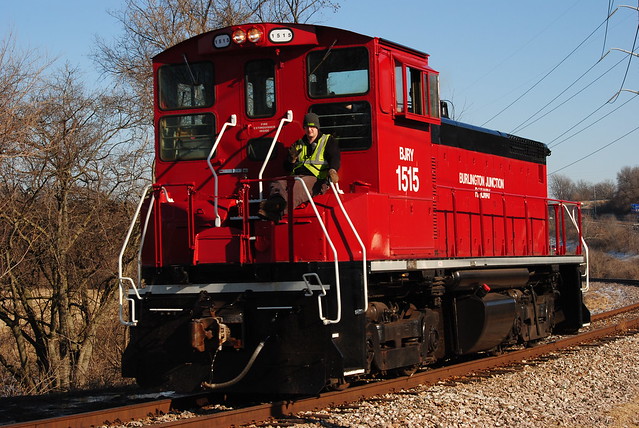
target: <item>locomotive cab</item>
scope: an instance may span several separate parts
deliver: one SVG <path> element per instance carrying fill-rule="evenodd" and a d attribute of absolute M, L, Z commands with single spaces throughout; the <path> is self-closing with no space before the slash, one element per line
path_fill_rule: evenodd
<path fill-rule="evenodd" d="M 441 118 L 437 72 L 430 67 L 427 54 L 388 41 L 333 28 L 301 24 L 262 23 L 233 26 L 195 36 L 157 55 L 153 60 L 156 156 L 154 181 L 142 198 L 129 233 L 140 222 L 139 278 L 125 277 L 120 259 L 121 321 L 131 327 L 131 340 L 123 356 L 123 373 L 146 385 L 163 384 L 186 391 L 197 388 L 256 393 L 313 394 L 325 388 L 338 388 L 361 376 L 408 373 L 437 360 L 538 340 L 559 329 L 573 330 L 588 322 L 589 313 L 582 303 L 585 246 L 580 234 L 579 204 L 548 200 L 545 165 L 549 150 L 541 143 Z M 299 207 L 289 206 L 280 222 L 258 218 L 258 205 L 269 195 L 269 182 L 287 176 L 283 165 L 289 147 L 303 135 L 301 120 L 308 111 L 319 115 L 321 131 L 334 137 L 341 151 L 340 181 Z M 568 243 L 575 241 L 572 255 Z"/>

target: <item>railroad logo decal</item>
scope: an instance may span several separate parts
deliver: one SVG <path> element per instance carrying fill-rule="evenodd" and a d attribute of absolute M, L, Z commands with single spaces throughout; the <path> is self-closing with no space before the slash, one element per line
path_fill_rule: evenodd
<path fill-rule="evenodd" d="M 491 195 L 491 190 L 496 189 L 503 190 L 505 187 L 505 181 L 503 178 L 483 176 L 483 175 L 459 172 L 459 184 L 474 186 L 476 198 L 485 199 L 490 199 Z"/>

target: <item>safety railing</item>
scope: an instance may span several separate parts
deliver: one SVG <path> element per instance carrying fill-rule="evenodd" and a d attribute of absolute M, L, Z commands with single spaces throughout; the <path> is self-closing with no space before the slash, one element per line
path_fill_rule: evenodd
<path fill-rule="evenodd" d="M 140 300 L 139 287 L 142 281 L 141 275 L 142 271 L 142 253 L 151 216 L 155 206 L 156 198 L 155 193 L 159 190 L 169 204 L 175 202 L 170 196 L 167 190 L 164 186 L 148 185 L 145 188 L 136 208 L 118 257 L 118 275 L 119 297 L 119 317 L 122 324 L 128 326 L 133 326 L 137 325 L 137 320 L 135 314 L 135 309 L 134 300 L 128 296 L 129 285 L 136 299 Z M 137 253 L 136 261 L 137 263 L 137 281 L 130 277 L 124 276 L 123 258 L 126 250 L 129 246 L 130 240 L 150 188 L 154 188 L 148 203 L 148 209 L 141 228 L 140 243 Z M 124 315 L 124 302 L 129 302 L 130 312 L 129 316 L 130 321 L 125 320 Z"/>
<path fill-rule="evenodd" d="M 293 119 L 293 114 L 292 110 L 288 110 L 285 117 L 281 119 L 276 132 L 270 146 L 264 161 L 262 165 L 258 174 L 259 185 L 259 196 L 261 200 L 263 197 L 263 183 L 262 181 L 264 172 L 269 161 L 278 139 L 282 129 L 285 123 L 290 123 Z"/>
<path fill-rule="evenodd" d="M 118 261 L 119 309 L 119 319 L 122 324 L 128 326 L 133 326 L 137 325 L 137 320 L 135 314 L 135 309 L 134 300 L 130 298 L 126 292 L 130 288 L 126 284 L 130 285 L 137 299 L 141 300 L 136 283 L 131 277 L 125 277 L 123 273 L 123 262 L 124 254 L 129 245 L 129 242 L 149 190 L 151 189 L 152 185 L 146 186 L 137 206 L 122 247 L 119 254 Z M 141 257 L 143 245 L 152 209 L 155 199 L 155 194 L 152 193 L 145 221 L 143 226 L 141 240 L 137 256 L 137 271 L 138 273 L 137 284 L 141 284 Z M 129 316 L 130 321 L 124 320 L 124 302 L 129 302 L 130 312 Z"/>
<path fill-rule="evenodd" d="M 559 200 L 549 200 L 548 204 L 553 210 L 555 214 L 555 241 L 556 251 L 562 255 L 567 253 L 568 240 L 565 227 L 559 227 L 559 223 L 565 224 L 564 212 L 568 216 L 575 229 L 578 233 L 578 246 L 576 250 L 577 254 L 583 254 L 585 259 L 585 271 L 583 275 L 585 285 L 581 289 L 582 293 L 589 290 L 589 249 L 582 232 L 581 213 L 581 205 L 577 202 L 571 202 Z"/>
<path fill-rule="evenodd" d="M 556 203 L 561 203 L 567 206 L 573 205 L 578 206 L 577 202 L 557 201 L 543 197 L 508 193 L 485 189 L 480 190 L 447 186 L 436 186 L 440 189 L 449 190 L 450 204 L 443 208 L 441 200 L 446 198 L 445 193 L 440 193 L 440 200 L 435 212 L 444 213 L 450 213 L 452 217 L 452 234 L 454 242 L 448 255 L 446 256 L 455 257 L 460 255 L 456 243 L 462 234 L 461 227 L 459 226 L 460 218 L 464 215 L 476 216 L 481 220 L 489 217 L 498 217 L 506 219 L 521 219 L 525 221 L 525 236 L 526 246 L 524 255 L 531 255 L 532 232 L 531 220 L 543 220 L 549 225 L 550 220 L 547 213 L 544 218 L 530 215 L 530 204 L 537 203 L 542 203 L 546 206 Z M 510 242 L 514 239 L 515 228 L 508 229 L 508 223 L 503 221 L 503 232 L 505 241 L 503 255 L 515 255 L 513 246 Z M 475 211 L 468 208 L 463 210 L 459 209 L 460 199 L 459 193 L 467 200 L 471 198 L 478 202 Z M 501 210 L 487 214 L 486 204 L 493 201 L 494 197 L 500 198 Z M 566 238 L 566 224 L 561 217 L 556 217 L 555 228 L 560 235 Z M 574 254 L 581 254 L 583 238 L 580 223 L 575 223 L 575 230 L 577 234 L 579 244 Z M 479 233 L 482 238 L 487 236 L 485 221 L 479 221 Z M 515 208 L 513 201 L 520 203 L 519 208 L 520 214 L 513 214 Z M 550 252 L 550 236 L 546 236 L 545 245 Z M 561 255 L 562 248 L 556 248 L 553 252 L 557 255 Z"/>
<path fill-rule="evenodd" d="M 341 288 L 338 252 L 322 217 L 308 187 L 301 177 L 290 176 L 265 179 L 242 179 L 243 186 L 242 195 L 242 217 L 244 226 L 242 235 L 247 241 L 253 238 L 249 236 L 248 222 L 254 218 L 248 216 L 249 204 L 250 183 L 278 180 L 288 180 L 289 200 L 292 200 L 292 189 L 296 182 L 300 182 L 303 190 L 308 198 L 308 203 L 311 207 L 320 227 L 333 254 L 335 274 L 335 284 L 337 307 L 337 316 L 330 320 L 325 314 L 323 298 L 327 296 L 326 288 L 317 274 L 313 273 L 303 275 L 303 279 L 306 284 L 308 292 L 307 297 L 314 294 L 310 291 L 312 285 L 319 286 L 320 290 L 318 297 L 319 318 L 326 324 L 332 324 L 340 322 L 342 313 L 341 294 Z M 330 183 L 330 187 L 335 195 L 339 208 L 353 233 L 362 251 L 362 272 L 364 293 L 363 298 L 363 307 L 354 311 L 359 314 L 365 312 L 368 305 L 367 253 L 366 248 L 343 203 L 340 196 L 342 192 L 336 183 Z M 289 243 L 289 257 L 291 261 L 295 261 L 294 250 L 294 207 L 289 206 L 289 215 L 287 220 Z M 246 251 L 241 249 L 242 253 Z"/>
<path fill-rule="evenodd" d="M 342 310 L 341 299 L 341 290 L 339 270 L 339 261 L 337 251 L 332 241 L 315 203 L 313 200 L 312 196 L 303 180 L 299 177 L 295 177 L 295 180 L 301 183 L 303 189 L 306 194 L 320 226 L 329 245 L 333 253 L 335 273 L 335 283 L 337 306 L 337 313 L 335 319 L 329 319 L 325 317 L 323 308 L 322 299 L 327 294 L 323 288 L 323 293 L 318 294 L 318 298 L 319 316 L 324 324 L 335 324 L 340 322 Z M 316 274 L 317 279 L 319 280 L 319 278 Z"/>
<path fill-rule="evenodd" d="M 218 182 L 218 175 L 215 170 L 211 162 L 211 158 L 217 149 L 222 137 L 229 126 L 233 127 L 237 125 L 237 116 L 234 114 L 232 114 L 229 121 L 224 124 L 213 145 L 207 157 L 206 161 L 209 168 L 213 175 L 214 179 L 214 207 L 215 223 L 215 227 L 221 227 L 221 219 L 218 212 L 218 201 L 219 197 Z"/>
<path fill-rule="evenodd" d="M 531 255 L 533 230 L 532 221 L 541 219 L 530 215 L 529 205 L 533 203 L 542 203 L 546 206 L 545 221 L 547 232 L 545 239 L 545 247 L 548 255 L 562 256 L 571 253 L 584 256 L 585 262 L 584 286 L 581 291 L 587 291 L 589 287 L 589 259 L 588 248 L 582 232 L 580 203 L 551 199 L 543 197 L 508 193 L 487 189 L 480 190 L 447 186 L 436 186 L 440 189 L 449 190 L 450 204 L 443 208 L 439 205 L 435 212 L 445 213 L 449 211 L 452 216 L 452 237 L 453 243 L 448 256 L 454 257 L 459 256 L 458 242 L 462 234 L 459 224 L 462 216 L 477 216 L 482 249 L 485 241 L 486 233 L 484 220 L 488 217 L 500 217 L 504 219 L 503 224 L 504 247 L 503 254 L 507 256 L 524 255 Z M 516 254 L 514 243 L 516 232 L 514 226 L 509 229 L 507 219 L 520 218 L 512 214 L 514 210 L 513 201 L 521 203 L 519 211 L 523 213 L 521 217 L 525 222 L 525 254 Z M 485 204 L 494 197 L 500 198 L 502 212 L 487 214 Z M 466 199 L 471 198 L 477 202 L 476 211 L 467 210 L 463 211 L 459 210 L 460 198 L 459 193 Z M 567 214 L 573 227 L 573 236 L 569 236 L 569 231 L 565 217 Z M 573 252 L 569 247 L 570 242 L 576 243 Z M 551 208 L 553 212 L 552 219 L 548 212 Z M 488 255 L 485 251 L 481 255 Z M 449 233 L 445 230 L 441 233 Z"/>
<path fill-rule="evenodd" d="M 363 274 L 362 272 L 364 295 L 364 302 L 363 307 L 355 311 L 359 313 L 365 313 L 368 307 L 368 286 L 367 263 L 367 255 L 366 248 L 350 217 L 341 200 L 340 196 L 341 192 L 337 184 L 331 181 L 330 185 L 334 193 L 339 206 L 358 242 L 362 251 L 362 266 Z"/>

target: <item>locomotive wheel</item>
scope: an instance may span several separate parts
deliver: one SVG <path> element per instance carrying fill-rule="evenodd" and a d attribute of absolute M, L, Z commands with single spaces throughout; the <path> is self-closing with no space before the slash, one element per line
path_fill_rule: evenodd
<path fill-rule="evenodd" d="M 498 356 L 503 354 L 504 352 L 504 350 L 502 346 L 498 346 L 492 349 L 493 350 L 488 351 L 488 354 L 491 356 Z"/>
<path fill-rule="evenodd" d="M 334 378 L 330 378 L 332 379 L 329 379 L 329 384 L 327 385 L 327 389 L 331 391 L 342 391 L 350 387 L 350 382 L 348 382 Z"/>
<path fill-rule="evenodd" d="M 157 376 L 154 377 L 149 375 L 140 375 L 135 378 L 137 384 L 140 388 L 147 389 L 151 389 L 159 387 L 164 383 L 164 380 Z"/>
<path fill-rule="evenodd" d="M 374 358 L 374 352 L 375 354 L 373 340 L 370 336 L 368 336 L 366 341 L 367 363 L 367 367 L 369 372 L 372 371 L 372 365 Z"/>
<path fill-rule="evenodd" d="M 411 376 L 416 373 L 420 366 L 420 364 L 416 364 L 410 366 L 398 368 L 394 370 L 397 375 L 400 376 Z"/>

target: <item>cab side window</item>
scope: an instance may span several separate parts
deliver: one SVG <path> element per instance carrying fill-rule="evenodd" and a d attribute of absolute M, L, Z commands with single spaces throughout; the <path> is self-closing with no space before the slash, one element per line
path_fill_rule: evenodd
<path fill-rule="evenodd" d="M 438 75 L 431 71 L 408 65 L 396 59 L 395 64 L 395 111 L 396 115 L 403 116 L 410 119 L 427 121 L 430 118 L 440 119 L 439 102 L 439 98 Z"/>
<path fill-rule="evenodd" d="M 428 90 L 429 110 L 430 116 L 434 117 L 439 119 L 441 117 L 440 108 L 439 85 L 438 75 L 431 72 L 428 76 Z"/>
<path fill-rule="evenodd" d="M 323 132 L 333 135 L 337 140 L 341 151 L 358 150 L 364 150 L 370 148 L 372 139 L 371 122 L 371 107 L 369 103 L 361 101 L 362 102 L 345 102 L 316 104 L 311 107 L 310 111 L 319 115 Z"/>

